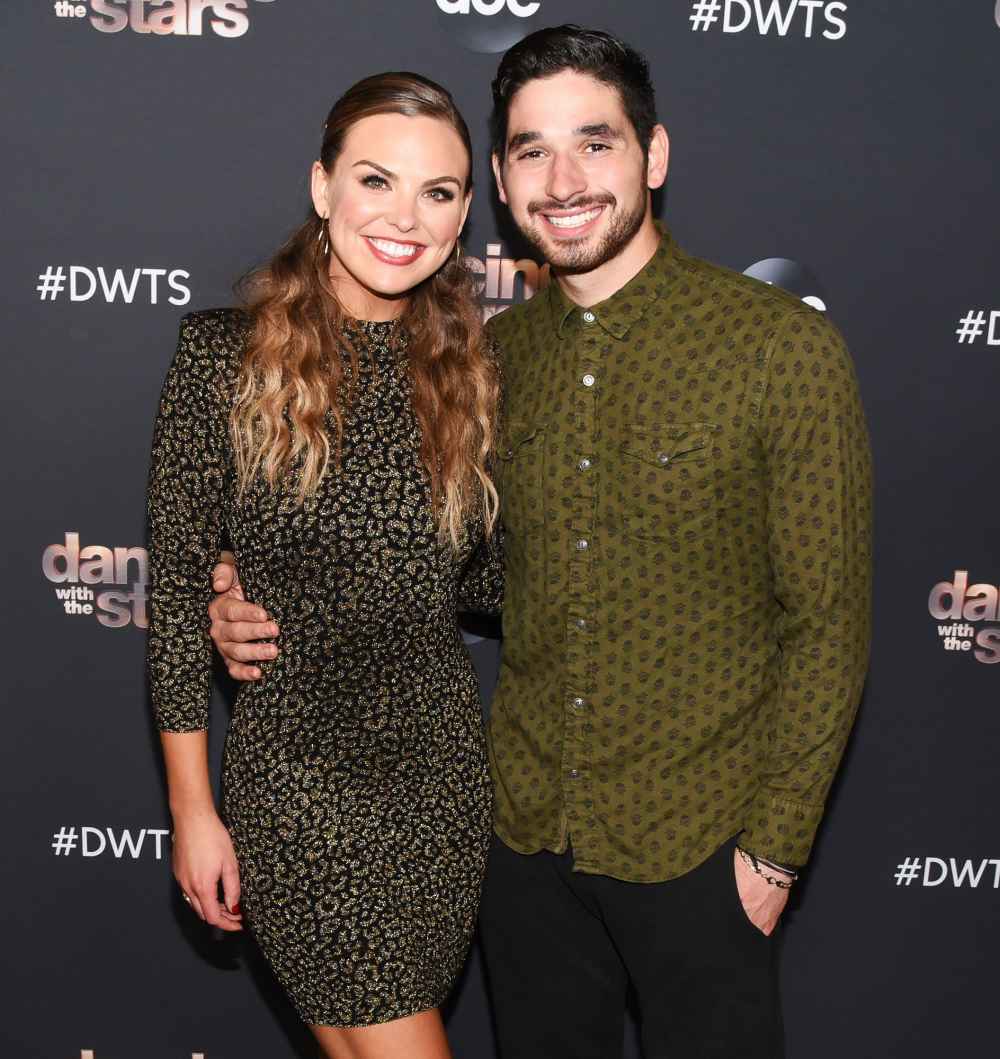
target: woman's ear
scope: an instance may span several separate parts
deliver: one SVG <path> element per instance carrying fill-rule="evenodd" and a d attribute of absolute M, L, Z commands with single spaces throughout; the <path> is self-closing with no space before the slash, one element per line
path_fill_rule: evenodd
<path fill-rule="evenodd" d="M 312 164 L 310 179 L 312 201 L 317 214 L 325 219 L 329 214 L 328 192 L 329 178 L 321 162 L 317 161 Z"/>
<path fill-rule="evenodd" d="M 461 221 L 459 227 L 459 232 L 460 234 L 466 222 L 471 205 L 473 194 L 472 188 L 466 195 L 463 207 Z"/>

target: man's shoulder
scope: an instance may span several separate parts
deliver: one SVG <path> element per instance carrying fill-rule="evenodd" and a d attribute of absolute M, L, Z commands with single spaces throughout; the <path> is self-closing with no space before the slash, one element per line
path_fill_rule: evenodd
<path fill-rule="evenodd" d="M 713 262 L 678 250 L 672 260 L 672 279 L 686 290 L 686 306 L 698 305 L 706 312 L 724 311 L 727 315 L 738 314 L 763 338 L 774 333 L 796 315 L 803 314 L 816 321 L 818 326 L 832 326 L 824 316 L 790 292 Z M 509 307 L 491 317 L 486 324 L 487 333 L 508 360 L 522 348 L 530 350 L 537 346 L 539 330 L 551 325 L 549 296 L 544 288 L 531 299 Z"/>
<path fill-rule="evenodd" d="M 733 308 L 764 313 L 774 323 L 780 322 L 792 313 L 802 311 L 814 311 L 795 295 L 783 289 L 710 261 L 685 253 L 677 253 L 676 264 L 681 278 L 701 293 L 711 293 L 713 302 Z"/>
<path fill-rule="evenodd" d="M 701 315 L 704 323 L 713 318 L 719 327 L 738 327 L 744 356 L 751 351 L 759 364 L 771 361 L 777 346 L 800 349 L 822 355 L 835 348 L 846 349 L 843 337 L 828 316 L 789 291 L 711 262 L 685 254 L 677 256 L 678 279 L 688 288 L 684 303 Z"/>
<path fill-rule="evenodd" d="M 508 307 L 490 317 L 485 326 L 487 333 L 500 347 L 505 352 L 515 348 L 519 338 L 526 336 L 537 326 L 544 321 L 548 306 L 548 296 L 544 287 L 528 300 Z"/>

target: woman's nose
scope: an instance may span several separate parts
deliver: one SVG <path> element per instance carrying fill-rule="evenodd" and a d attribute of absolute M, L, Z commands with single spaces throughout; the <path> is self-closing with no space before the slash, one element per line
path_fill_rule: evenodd
<path fill-rule="evenodd" d="M 408 198 L 400 197 L 393 202 L 387 217 L 388 221 L 401 232 L 405 233 L 411 231 L 417 226 L 416 211 L 416 204 Z"/>

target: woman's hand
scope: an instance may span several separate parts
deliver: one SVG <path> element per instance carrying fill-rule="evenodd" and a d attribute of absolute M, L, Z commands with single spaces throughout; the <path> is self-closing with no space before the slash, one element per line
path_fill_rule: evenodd
<path fill-rule="evenodd" d="M 240 887 L 238 866 L 230 835 L 218 815 L 213 812 L 175 820 L 172 854 L 174 875 L 196 914 L 211 925 L 227 931 L 238 931 L 242 929 L 242 915 L 239 909 Z M 221 879 L 225 903 L 218 900 L 218 887 Z"/>

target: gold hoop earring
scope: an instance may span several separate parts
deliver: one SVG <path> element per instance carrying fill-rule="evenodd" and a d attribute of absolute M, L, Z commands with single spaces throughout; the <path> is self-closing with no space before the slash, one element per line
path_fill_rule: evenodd
<path fill-rule="evenodd" d="M 454 262 L 456 265 L 461 263 L 462 257 L 464 252 L 460 242 L 460 240 L 456 240 Z"/>
<path fill-rule="evenodd" d="M 324 257 L 329 254 L 330 246 L 329 239 L 328 218 L 320 217 L 321 225 L 321 229 L 317 236 L 317 242 L 321 244 L 321 255 Z"/>

